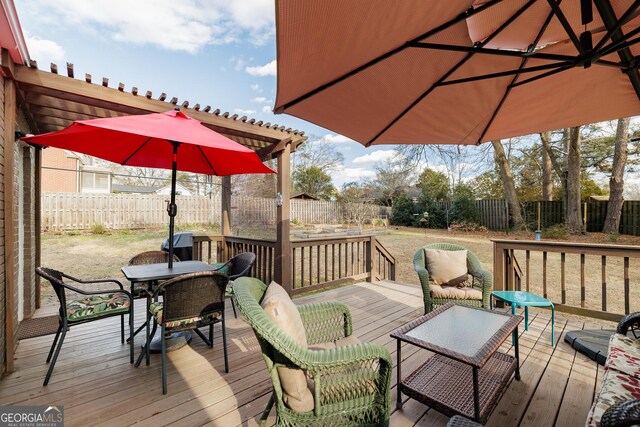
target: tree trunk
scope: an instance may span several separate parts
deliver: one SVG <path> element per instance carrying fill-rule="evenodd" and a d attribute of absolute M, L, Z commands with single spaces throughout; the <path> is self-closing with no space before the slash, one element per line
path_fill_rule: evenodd
<path fill-rule="evenodd" d="M 540 133 L 543 148 L 541 151 L 542 175 L 542 201 L 553 201 L 553 178 L 552 174 L 553 170 L 553 166 L 550 154 L 551 150 L 551 132 Z"/>
<path fill-rule="evenodd" d="M 503 184 L 505 197 L 507 201 L 511 218 L 513 219 L 514 229 L 520 229 L 524 227 L 521 210 L 516 191 L 513 176 L 510 169 L 510 165 L 505 153 L 504 148 L 500 140 L 492 141 L 492 143 L 494 150 L 494 156 L 495 162 L 498 167 Z"/>
<path fill-rule="evenodd" d="M 580 146 L 581 142 L 580 131 L 580 127 L 574 127 L 570 129 L 567 154 L 567 177 L 566 200 L 567 208 L 565 220 L 568 233 L 581 233 L 583 230 L 581 211 L 581 196 L 580 185 L 581 181 L 580 162 Z"/>
<path fill-rule="evenodd" d="M 619 229 L 622 209 L 624 200 L 623 198 L 624 182 L 624 171 L 627 159 L 628 149 L 628 134 L 630 118 L 622 118 L 618 120 L 615 144 L 615 148 L 611 174 L 609 183 L 610 191 L 609 199 L 607 209 L 607 213 L 602 231 L 605 233 L 617 233 Z"/>

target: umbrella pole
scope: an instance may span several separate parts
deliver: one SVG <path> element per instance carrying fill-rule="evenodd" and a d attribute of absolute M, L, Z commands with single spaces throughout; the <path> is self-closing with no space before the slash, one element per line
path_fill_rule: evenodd
<path fill-rule="evenodd" d="M 179 143 L 172 140 L 173 148 L 172 170 L 170 204 L 167 207 L 167 211 L 170 218 L 169 227 L 169 252 L 168 267 L 170 270 L 173 266 L 173 257 L 174 249 L 173 245 L 174 227 L 175 218 L 177 211 L 177 207 L 175 201 L 176 188 L 177 170 L 177 156 Z"/>

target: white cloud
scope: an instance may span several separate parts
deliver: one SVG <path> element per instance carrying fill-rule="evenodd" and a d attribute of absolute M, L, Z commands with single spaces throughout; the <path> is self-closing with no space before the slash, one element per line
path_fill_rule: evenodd
<path fill-rule="evenodd" d="M 262 89 L 259 84 L 253 84 L 249 87 L 254 91 L 260 93 L 262 93 Z"/>
<path fill-rule="evenodd" d="M 337 134 L 328 134 L 322 137 L 322 139 L 324 139 L 332 143 L 337 144 L 345 143 L 350 142 L 356 142 L 351 139 L 347 137 Z"/>
<path fill-rule="evenodd" d="M 270 104 L 274 101 L 272 99 L 268 99 L 265 97 L 256 97 L 251 100 L 251 101 L 255 103 L 263 103 Z"/>
<path fill-rule="evenodd" d="M 382 162 L 387 162 L 393 160 L 398 154 L 396 150 L 380 150 L 355 158 L 353 161 L 354 164 L 370 164 Z"/>
<path fill-rule="evenodd" d="M 262 112 L 265 113 L 271 113 L 272 111 L 271 107 L 266 105 L 262 107 Z"/>
<path fill-rule="evenodd" d="M 331 173 L 333 184 L 339 187 L 348 182 L 359 181 L 363 179 L 375 177 L 375 172 L 372 170 L 364 168 L 345 168 L 343 167 Z"/>
<path fill-rule="evenodd" d="M 59 65 L 64 65 L 60 63 L 64 61 L 65 55 L 64 49 L 54 41 L 26 36 L 25 39 L 29 51 L 30 57 L 38 62 L 40 68 L 48 68 L 49 64 L 53 62 Z"/>
<path fill-rule="evenodd" d="M 42 17 L 36 25 L 49 21 L 52 25 L 67 26 L 74 26 L 96 36 L 109 38 L 120 42 L 144 45 L 154 45 L 167 50 L 195 53 L 210 44 L 227 44 L 247 39 L 257 45 L 261 45 L 272 38 L 274 33 L 274 11 L 273 2 L 269 0 L 244 0 L 240 2 L 231 2 L 219 0 L 182 0 L 178 2 L 171 0 L 95 0 L 91 1 L 59 0 L 52 2 L 48 0 L 31 0 L 30 6 L 36 16 Z"/>
<path fill-rule="evenodd" d="M 238 108 L 234 109 L 234 112 L 238 114 L 249 115 L 254 115 L 256 112 L 256 110 L 248 109 L 243 109 Z"/>
<path fill-rule="evenodd" d="M 271 61 L 271 62 L 261 66 L 246 67 L 245 70 L 247 73 L 253 76 L 276 76 L 276 60 Z"/>

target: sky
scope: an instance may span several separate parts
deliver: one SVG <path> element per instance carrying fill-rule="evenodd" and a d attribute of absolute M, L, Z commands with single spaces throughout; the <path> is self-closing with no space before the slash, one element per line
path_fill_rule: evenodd
<path fill-rule="evenodd" d="M 75 78 L 84 79 L 85 73 L 91 74 L 95 83 L 107 76 L 110 88 L 124 82 L 126 92 L 135 86 L 141 94 L 151 90 L 155 99 L 164 91 L 169 99 L 176 96 L 180 105 L 186 99 L 191 107 L 197 103 L 231 113 L 304 131 L 310 141 L 323 138 L 331 141 L 344 157 L 344 168 L 331 173 L 334 185 L 340 187 L 343 183 L 373 177 L 375 165 L 390 159 L 395 153 L 393 147 L 366 148 L 353 141 L 312 124 L 287 115 L 273 115 L 272 110 L 276 94 L 275 8 L 273 0 L 55 0 L 14 0 L 31 58 L 36 60 L 40 69 L 48 70 L 51 62 L 57 64 L 59 70 L 66 70 L 66 62 L 73 63 Z"/>

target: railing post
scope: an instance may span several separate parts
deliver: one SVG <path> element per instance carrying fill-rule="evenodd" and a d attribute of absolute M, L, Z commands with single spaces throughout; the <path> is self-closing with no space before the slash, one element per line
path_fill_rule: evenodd
<path fill-rule="evenodd" d="M 493 244 L 493 281 L 494 279 L 493 286 L 494 290 L 505 290 L 504 281 L 505 266 L 504 253 L 503 249 L 499 245 L 499 243 L 495 242 Z"/>
<path fill-rule="evenodd" d="M 377 279 L 377 272 L 375 268 L 375 261 L 374 263 L 375 255 L 375 246 L 376 240 L 375 236 L 371 236 L 367 243 L 366 260 L 367 273 L 369 274 L 366 280 L 368 282 L 372 282 Z"/>

